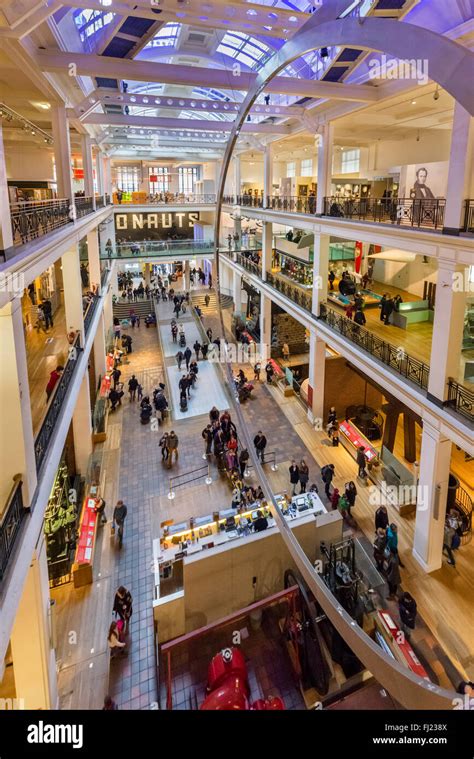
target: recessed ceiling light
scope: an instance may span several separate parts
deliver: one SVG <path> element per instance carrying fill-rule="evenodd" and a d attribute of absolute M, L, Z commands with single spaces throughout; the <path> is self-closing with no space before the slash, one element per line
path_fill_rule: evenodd
<path fill-rule="evenodd" d="M 411 103 L 413 105 L 414 105 L 418 102 L 416 100 L 412 100 Z"/>
<path fill-rule="evenodd" d="M 148 97 L 143 97 L 142 100 L 143 103 L 146 104 L 150 101 L 149 100 Z"/>

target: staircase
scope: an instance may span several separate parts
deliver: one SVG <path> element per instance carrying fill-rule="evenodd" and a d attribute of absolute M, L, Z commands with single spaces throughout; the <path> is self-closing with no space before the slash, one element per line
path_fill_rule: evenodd
<path fill-rule="evenodd" d="M 192 302 L 193 306 L 199 306 L 203 313 L 210 312 L 217 312 L 217 296 L 215 290 L 210 290 L 192 293 Z M 231 296 L 221 294 L 220 303 L 222 309 L 230 308 L 233 304 L 233 300 Z M 206 294 L 210 297 L 209 304 L 206 308 L 205 299 Z"/>
<path fill-rule="evenodd" d="M 472 535 L 472 524 L 473 502 L 469 494 L 459 485 L 456 491 L 455 506 L 461 516 L 462 544 L 470 542 Z"/>
<path fill-rule="evenodd" d="M 113 305 L 113 316 L 118 318 L 119 320 L 128 319 L 130 315 L 130 311 L 133 309 L 136 315 L 143 319 L 150 313 L 154 313 L 154 307 L 151 300 L 138 300 L 135 302 L 127 303 L 129 302 L 122 303 L 120 301 Z"/>

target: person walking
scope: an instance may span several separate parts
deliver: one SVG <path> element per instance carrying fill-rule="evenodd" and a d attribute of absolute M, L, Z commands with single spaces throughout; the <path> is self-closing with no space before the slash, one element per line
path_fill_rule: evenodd
<path fill-rule="evenodd" d="M 45 326 L 46 330 L 53 327 L 52 307 L 51 300 L 47 299 L 43 301 L 41 305 L 45 319 Z"/>
<path fill-rule="evenodd" d="M 174 431 L 171 431 L 169 435 L 168 442 L 169 455 L 168 468 L 172 467 L 173 461 L 173 455 L 176 461 L 178 458 L 178 448 L 179 442 L 178 437 Z"/>
<path fill-rule="evenodd" d="M 202 347 L 199 341 L 197 339 L 193 346 L 196 356 L 196 360 L 199 361 L 199 355 L 201 351 Z"/>
<path fill-rule="evenodd" d="M 447 520 L 444 527 L 443 546 L 443 553 L 446 552 L 448 556 L 448 560 L 447 563 L 452 566 L 455 566 L 455 561 L 454 554 L 452 548 L 452 543 L 455 533 L 455 531 Z"/>
<path fill-rule="evenodd" d="M 130 396 L 130 402 L 134 402 L 136 398 L 136 393 L 138 386 L 138 381 L 135 376 L 133 374 L 128 383 L 128 388 Z"/>
<path fill-rule="evenodd" d="M 114 598 L 113 611 L 122 621 L 124 625 L 123 629 L 126 633 L 133 611 L 133 602 L 131 594 L 124 586 L 120 586 L 117 590 Z"/>
<path fill-rule="evenodd" d="M 379 303 L 380 312 L 379 317 L 380 317 L 380 321 L 384 322 L 385 318 L 385 306 L 387 299 L 387 294 L 383 294 L 383 295 Z"/>
<path fill-rule="evenodd" d="M 377 528 L 376 535 L 373 546 L 373 553 L 374 559 L 376 563 L 378 571 L 382 573 L 384 564 L 386 544 L 386 531 L 382 528 Z"/>
<path fill-rule="evenodd" d="M 169 447 L 168 443 L 169 435 L 166 431 L 161 438 L 159 442 L 159 446 L 161 447 L 162 451 L 162 461 L 167 461 L 169 456 Z"/>
<path fill-rule="evenodd" d="M 265 368 L 267 383 L 271 385 L 273 381 L 274 371 L 273 366 L 270 361 L 266 364 Z"/>
<path fill-rule="evenodd" d="M 254 364 L 254 380 L 255 382 L 260 381 L 261 365 L 260 361 Z"/>
<path fill-rule="evenodd" d="M 264 454 L 267 443 L 267 439 L 260 429 L 253 441 L 255 447 L 257 458 L 260 458 L 262 465 L 264 462 Z"/>
<path fill-rule="evenodd" d="M 117 386 L 120 381 L 121 374 L 121 370 L 116 367 L 113 371 L 111 376 L 113 381 L 113 389 L 117 389 Z"/>
<path fill-rule="evenodd" d="M 392 298 L 388 298 L 385 303 L 384 310 L 384 320 L 383 320 L 385 325 L 389 325 L 390 321 L 390 317 L 394 309 L 394 303 Z"/>
<path fill-rule="evenodd" d="M 173 323 L 171 327 L 172 339 L 173 343 L 176 343 L 177 341 L 178 329 L 176 323 Z"/>
<path fill-rule="evenodd" d="M 64 370 L 64 366 L 58 365 L 50 374 L 49 380 L 46 386 L 46 395 L 47 399 L 46 402 L 48 402 Z"/>
<path fill-rule="evenodd" d="M 299 481 L 299 469 L 296 463 L 293 459 L 289 468 L 290 482 L 292 486 L 292 496 L 296 495 L 296 486 Z"/>
<path fill-rule="evenodd" d="M 184 359 L 184 355 L 182 351 L 180 349 L 176 355 L 176 359 L 178 368 L 178 371 L 181 371 L 181 366 Z"/>
<path fill-rule="evenodd" d="M 363 479 L 366 479 L 367 477 L 366 469 L 365 469 L 367 461 L 365 453 L 365 446 L 359 446 L 356 459 L 358 467 L 358 476 Z"/>
<path fill-rule="evenodd" d="M 206 309 L 208 307 L 209 307 L 210 300 L 210 296 L 207 292 L 204 298 L 205 302 Z"/>
<path fill-rule="evenodd" d="M 250 457 L 247 448 L 245 448 L 240 452 L 239 459 L 239 464 L 240 474 L 242 479 L 244 478 L 248 463 Z"/>
<path fill-rule="evenodd" d="M 399 562 L 400 567 L 405 568 L 400 558 L 398 551 L 398 529 L 396 523 L 391 523 L 387 529 L 386 533 L 387 537 L 387 546 L 391 549 L 393 548 L 397 554 Z"/>
<path fill-rule="evenodd" d="M 290 352 L 289 347 L 287 342 L 284 342 L 282 346 L 282 354 L 283 360 L 288 361 L 289 361 L 290 356 Z M 288 337 L 285 338 L 288 339 Z"/>
<path fill-rule="evenodd" d="M 392 548 L 388 557 L 386 567 L 386 576 L 389 589 L 389 594 L 388 598 L 392 600 L 396 599 L 397 591 L 401 581 L 401 578 L 399 568 L 399 559 L 396 550 Z"/>
<path fill-rule="evenodd" d="M 202 430 L 202 437 L 205 443 L 205 455 L 206 457 L 210 455 L 212 451 L 213 436 L 212 427 L 210 423 Z"/>
<path fill-rule="evenodd" d="M 354 323 L 355 323 L 360 326 L 364 326 L 366 323 L 366 318 L 362 310 L 358 309 L 355 314 L 353 319 Z"/>
<path fill-rule="evenodd" d="M 113 621 L 110 626 L 107 639 L 112 658 L 120 654 L 127 655 L 126 648 L 126 642 L 121 639 L 122 635 L 121 631 L 122 627 L 122 623 L 118 623 L 117 621 Z"/>
<path fill-rule="evenodd" d="M 329 499 L 331 498 L 330 489 L 335 473 L 335 466 L 332 464 L 326 464 L 321 470 L 321 477 L 324 483 L 325 487 L 325 493 L 327 498 Z"/>
<path fill-rule="evenodd" d="M 385 534 L 389 524 L 388 512 L 386 506 L 382 505 L 375 511 L 375 531 L 377 532 L 378 529 L 383 529 Z"/>
<path fill-rule="evenodd" d="M 306 489 L 309 478 L 309 469 L 304 459 L 300 461 L 299 470 L 300 493 L 306 493 Z"/>
<path fill-rule="evenodd" d="M 121 548 L 123 543 L 124 524 L 128 511 L 127 507 L 122 500 L 119 500 L 116 505 L 113 514 L 113 523 L 112 528 L 115 533 L 115 525 L 117 525 L 119 548 Z"/>
<path fill-rule="evenodd" d="M 412 630 L 414 629 L 417 615 L 417 605 L 415 600 L 411 595 L 411 594 L 405 591 L 402 594 L 399 599 L 399 611 L 402 631 L 405 633 L 406 638 L 409 638 Z"/>
<path fill-rule="evenodd" d="M 100 527 L 107 522 L 107 518 L 105 513 L 106 503 L 104 499 L 98 496 L 95 500 L 94 511 L 98 518 Z"/>
<path fill-rule="evenodd" d="M 357 494 L 357 490 L 354 482 L 352 481 L 345 484 L 345 497 L 347 501 L 348 506 L 347 507 L 347 512 L 351 517 L 351 510 L 355 505 L 356 498 Z"/>
<path fill-rule="evenodd" d="M 185 351 L 184 352 L 184 358 L 186 363 L 186 367 L 189 372 L 189 366 L 192 355 L 192 352 L 189 346 L 187 346 Z"/>

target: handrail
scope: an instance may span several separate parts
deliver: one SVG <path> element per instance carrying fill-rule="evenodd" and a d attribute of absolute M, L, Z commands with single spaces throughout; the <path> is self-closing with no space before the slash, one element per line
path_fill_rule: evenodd
<path fill-rule="evenodd" d="M 471 497 L 467 491 L 460 485 L 457 486 L 455 497 L 455 501 L 457 508 L 461 510 L 466 519 L 463 525 L 463 535 L 471 534 L 472 528 L 472 524 L 473 502 Z"/>
<path fill-rule="evenodd" d="M 162 255 L 166 256 L 173 255 L 180 255 L 188 253 L 193 254 L 214 253 L 215 246 L 213 241 L 177 240 L 170 241 L 154 240 L 141 241 L 122 243 L 117 243 L 115 249 L 112 253 L 105 251 L 101 254 L 101 258 L 107 260 L 114 258 L 129 258 L 134 256 L 155 255 Z"/>
<path fill-rule="evenodd" d="M 2 516 L 0 524 L 0 581 L 2 580 L 10 558 L 13 552 L 19 531 L 24 518 L 29 512 L 29 508 L 25 508 L 23 503 L 22 484 L 22 476 L 19 474 L 14 477 L 14 483 L 10 492 L 5 509 Z"/>
<path fill-rule="evenodd" d="M 452 408 L 458 413 L 465 417 L 469 422 L 474 423 L 474 392 L 464 386 L 452 378 L 449 378 L 448 383 L 448 398 L 445 405 Z"/>
<path fill-rule="evenodd" d="M 70 348 L 69 357 L 62 374 L 56 386 L 56 389 L 49 403 L 49 406 L 45 418 L 35 439 L 35 454 L 37 471 L 39 472 L 43 463 L 58 420 L 62 414 L 64 400 L 66 396 L 71 382 L 74 376 L 77 365 L 78 354 L 81 349 L 80 342 L 80 334 L 77 334 L 73 344 Z"/>
<path fill-rule="evenodd" d="M 117 199 L 116 194 L 114 194 L 113 204 L 116 206 L 143 205 L 156 205 L 161 206 L 174 205 L 213 204 L 217 201 L 215 193 L 182 195 L 178 197 L 169 196 L 160 198 L 153 194 L 148 193 L 132 193 L 131 199 L 122 198 L 120 202 Z M 145 198 L 136 197 L 138 195 L 145 195 Z M 135 199 L 133 196 L 135 194 Z"/>
<path fill-rule="evenodd" d="M 362 220 L 374 222 L 395 224 L 403 226 L 434 228 L 435 230 L 443 228 L 446 203 L 446 198 L 368 198 L 346 199 L 335 196 L 324 197 L 324 206 L 323 215 L 327 216 Z"/>
<path fill-rule="evenodd" d="M 93 299 L 92 299 L 87 308 L 84 314 L 84 330 L 86 335 L 88 334 L 92 321 L 99 299 L 99 295 L 94 295 Z"/>
<path fill-rule="evenodd" d="M 173 484 L 175 488 L 177 487 L 182 487 L 182 486 L 198 480 L 205 476 L 203 473 L 182 482 L 175 484 L 175 481 L 182 478 L 195 473 L 196 472 L 202 472 L 202 470 L 206 470 L 206 484 L 212 484 L 212 478 L 210 472 L 210 466 L 211 465 L 207 464 L 192 470 L 180 474 L 169 478 L 169 484 L 168 499 L 172 500 L 175 496 L 175 492 L 173 489 Z"/>

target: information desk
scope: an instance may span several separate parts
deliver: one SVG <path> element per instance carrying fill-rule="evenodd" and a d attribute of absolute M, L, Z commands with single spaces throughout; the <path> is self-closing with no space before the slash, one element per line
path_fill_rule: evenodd
<path fill-rule="evenodd" d="M 79 534 L 74 563 L 72 567 L 73 582 L 75 587 L 80 587 L 93 582 L 92 572 L 98 521 L 98 516 L 95 511 L 96 499 L 98 495 L 98 487 L 92 484 L 86 493 L 80 518 L 79 529 Z"/>
<path fill-rule="evenodd" d="M 267 519 L 268 526 L 264 533 L 276 528 L 276 523 L 267 507 L 256 501 L 246 512 L 238 513 L 233 509 L 224 510 L 208 516 L 192 519 L 190 523 L 184 522 L 164 528 L 160 540 L 154 540 L 155 577 L 156 599 L 160 598 L 162 594 L 161 586 L 172 577 L 174 571 L 173 564 L 177 564 L 184 558 L 193 556 L 203 551 L 228 545 L 233 541 L 245 539 L 256 534 L 252 528 L 257 516 L 257 511 L 262 512 Z M 313 492 L 294 496 L 291 500 L 281 495 L 274 496 L 279 508 L 287 521 L 293 524 L 309 516 L 314 518 L 328 512 L 317 494 Z M 176 586 L 171 586 L 174 592 Z"/>
<path fill-rule="evenodd" d="M 358 450 L 362 445 L 365 450 L 364 452 L 368 462 L 371 464 L 379 461 L 379 454 L 369 441 L 352 422 L 346 420 L 339 424 L 339 430 L 341 434 L 343 443 L 352 455 L 356 458 Z"/>
<path fill-rule="evenodd" d="M 350 303 L 354 303 L 354 296 L 349 296 L 343 295 L 335 290 L 333 291 L 328 291 L 328 300 L 337 305 L 346 308 Z M 364 299 L 364 307 L 374 307 L 379 306 L 382 296 L 372 291 L 362 289 L 360 291 Z"/>

